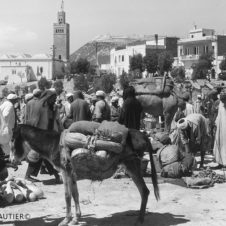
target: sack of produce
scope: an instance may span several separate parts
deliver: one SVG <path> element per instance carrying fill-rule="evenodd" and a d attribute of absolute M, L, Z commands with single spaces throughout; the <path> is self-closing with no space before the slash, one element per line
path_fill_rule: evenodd
<path fill-rule="evenodd" d="M 169 164 L 179 161 L 179 155 L 178 146 L 174 145 L 166 145 L 168 146 L 164 146 L 158 150 L 157 155 L 157 157 L 161 166 L 162 167 L 163 167 Z"/>
<path fill-rule="evenodd" d="M 79 133 L 71 132 L 67 132 L 66 134 L 65 132 L 64 139 L 64 144 L 68 147 L 73 150 L 79 148 L 84 148 L 88 146 L 88 137 L 86 135 Z"/>
<path fill-rule="evenodd" d="M 100 123 L 88 121 L 80 121 L 72 123 L 68 129 L 69 132 L 72 133 L 80 133 L 86 135 L 93 135 L 100 125 Z"/>
<path fill-rule="evenodd" d="M 119 143 L 109 141 L 101 140 L 96 140 L 95 145 L 95 149 L 98 150 L 105 150 L 111 152 L 117 153 L 117 154 L 122 152 L 122 145 Z"/>
<path fill-rule="evenodd" d="M 87 149 L 81 148 L 79 148 L 72 151 L 71 158 L 72 164 L 75 169 L 78 180 L 85 179 L 95 180 L 99 180 L 100 181 L 111 177 L 115 172 L 117 168 L 117 166 L 119 162 L 119 157 L 113 153 L 111 151 L 110 153 L 102 150 L 100 151 L 94 152 Z"/>
<path fill-rule="evenodd" d="M 181 178 L 182 174 L 182 170 L 181 163 L 179 162 L 176 162 L 169 164 L 163 167 L 161 172 L 161 176 L 163 177 L 170 178 Z"/>
<path fill-rule="evenodd" d="M 98 129 L 98 133 L 100 137 L 102 137 L 103 140 L 110 140 L 117 143 L 125 144 L 126 142 L 127 137 L 128 133 L 128 128 L 127 128 L 123 125 L 122 125 L 117 122 L 103 121 L 100 125 Z"/>

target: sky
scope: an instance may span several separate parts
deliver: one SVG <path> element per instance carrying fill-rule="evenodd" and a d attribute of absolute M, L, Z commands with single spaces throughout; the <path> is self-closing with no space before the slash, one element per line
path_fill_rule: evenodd
<path fill-rule="evenodd" d="M 214 28 L 218 34 L 226 34 L 226 0 L 126 0 L 64 0 L 64 8 L 66 12 L 66 19 L 70 26 L 70 43 L 71 41 L 70 52 L 72 53 L 87 42 L 99 35 L 109 34 L 114 35 L 131 35 L 135 34 L 142 35 L 151 35 L 155 34 L 182 37 L 187 37 L 188 33 L 196 24 L 198 28 Z M 11 53 L 28 53 L 32 54 L 43 53 L 50 53 L 53 42 L 53 23 L 57 21 L 57 13 L 60 9 L 62 0 L 0 0 L 1 7 L 0 18 L 0 54 Z"/>

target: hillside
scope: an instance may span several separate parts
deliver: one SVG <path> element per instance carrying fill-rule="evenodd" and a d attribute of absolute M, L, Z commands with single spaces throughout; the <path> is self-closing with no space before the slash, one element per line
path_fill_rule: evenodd
<path fill-rule="evenodd" d="M 79 58 L 87 58 L 91 63 L 92 64 L 96 64 L 96 49 L 97 47 L 99 65 L 100 64 L 106 64 L 110 63 L 110 50 L 113 48 L 121 46 L 125 46 L 125 45 L 133 42 L 139 40 L 139 38 L 135 37 L 118 36 L 102 35 L 104 36 L 99 36 L 95 38 L 91 41 L 87 43 L 77 50 L 72 54 L 71 53 L 70 59 L 71 61 L 75 61 Z"/>

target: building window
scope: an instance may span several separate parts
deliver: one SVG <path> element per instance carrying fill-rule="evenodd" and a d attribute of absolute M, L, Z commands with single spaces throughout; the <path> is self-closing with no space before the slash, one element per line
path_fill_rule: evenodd
<path fill-rule="evenodd" d="M 191 35 L 191 38 L 194 38 L 194 35 Z"/>
<path fill-rule="evenodd" d="M 196 46 L 194 48 L 194 55 L 199 55 L 199 48 L 200 47 Z"/>
<path fill-rule="evenodd" d="M 58 59 L 61 60 L 61 55 L 60 56 L 59 54 Z"/>
<path fill-rule="evenodd" d="M 183 54 L 183 48 L 181 48 L 180 51 L 180 56 L 184 55 Z"/>
<path fill-rule="evenodd" d="M 122 62 L 124 62 L 124 55 L 122 55 Z"/>
<path fill-rule="evenodd" d="M 115 65 L 117 62 L 117 57 L 115 57 Z"/>
<path fill-rule="evenodd" d="M 204 48 L 204 53 L 208 53 L 208 46 L 205 45 Z"/>
<path fill-rule="evenodd" d="M 190 55 L 190 49 L 189 48 L 185 48 L 185 55 Z"/>

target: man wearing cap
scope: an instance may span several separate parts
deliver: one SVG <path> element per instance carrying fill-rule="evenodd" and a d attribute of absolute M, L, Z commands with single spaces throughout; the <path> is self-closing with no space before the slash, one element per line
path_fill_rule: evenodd
<path fill-rule="evenodd" d="M 14 107 L 18 100 L 18 96 L 15 94 L 12 93 L 8 95 L 5 101 L 1 104 L 0 109 L 5 122 L 6 126 L 8 129 L 9 136 L 10 140 L 11 140 L 11 139 L 13 135 L 13 130 L 15 126 L 16 118 Z M 10 152 L 10 141 L 7 144 L 2 146 L 3 151 L 7 154 L 11 153 Z"/>
<path fill-rule="evenodd" d="M 199 114 L 191 114 L 184 118 L 180 119 L 177 123 L 177 126 L 181 141 L 185 148 L 185 151 L 187 154 L 190 153 L 196 154 L 195 153 L 200 150 L 201 156 L 201 160 L 200 167 L 203 167 L 205 151 L 208 150 L 209 146 L 210 137 L 209 133 L 209 129 L 208 125 L 207 120 L 203 115 Z"/>
<path fill-rule="evenodd" d="M 80 121 L 84 121 L 82 120 L 89 121 L 91 120 L 91 112 L 89 106 L 89 104 L 84 100 L 84 96 L 82 92 L 80 91 L 76 91 L 74 95 L 74 100 L 71 105 L 70 112 L 68 116 L 68 118 L 70 118 L 74 121 L 72 122 Z"/>
<path fill-rule="evenodd" d="M 118 121 L 118 120 L 120 113 L 120 108 L 118 104 L 118 102 L 119 98 L 117 96 L 113 96 L 115 97 L 112 97 L 111 102 L 111 121 Z"/>
<path fill-rule="evenodd" d="M 97 102 L 96 102 L 93 116 L 93 120 L 97 122 L 102 122 L 104 120 L 110 120 L 110 114 L 111 114 L 109 105 L 108 104 L 105 99 L 105 92 L 101 90 L 100 90 L 96 92 Z"/>

